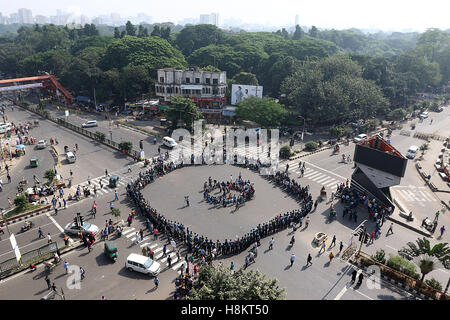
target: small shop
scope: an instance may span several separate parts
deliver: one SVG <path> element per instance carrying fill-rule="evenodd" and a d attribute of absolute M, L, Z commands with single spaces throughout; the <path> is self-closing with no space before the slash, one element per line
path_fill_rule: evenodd
<path fill-rule="evenodd" d="M 229 105 L 231 106 L 226 106 L 222 109 L 222 113 L 223 119 L 226 123 L 231 124 L 236 121 L 236 112 L 235 114 L 236 108 L 237 107 Z"/>

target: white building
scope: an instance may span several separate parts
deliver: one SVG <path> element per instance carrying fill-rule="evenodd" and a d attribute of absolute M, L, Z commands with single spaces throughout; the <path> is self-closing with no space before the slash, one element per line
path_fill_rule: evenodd
<path fill-rule="evenodd" d="M 298 13 L 295 17 L 295 26 L 299 25 L 299 16 Z"/>
<path fill-rule="evenodd" d="M 217 26 L 219 25 L 219 13 L 212 13 L 210 14 L 200 14 L 200 24 L 211 24 Z"/>
<path fill-rule="evenodd" d="M 47 24 L 49 22 L 49 18 L 45 16 L 41 15 L 36 15 L 34 19 L 36 24 Z"/>
<path fill-rule="evenodd" d="M 24 24 L 31 24 L 33 23 L 33 19 L 32 12 L 31 10 L 24 8 L 18 9 L 19 23 Z"/>
<path fill-rule="evenodd" d="M 178 70 L 174 68 L 157 69 L 157 82 L 155 85 L 155 90 L 156 94 L 159 98 L 161 103 L 170 102 L 171 98 L 177 95 L 191 98 L 197 105 L 202 113 L 208 115 L 216 114 L 220 115 L 222 111 L 222 107 L 226 102 L 226 93 L 227 87 L 225 71 L 217 72 L 190 69 L 188 70 Z"/>

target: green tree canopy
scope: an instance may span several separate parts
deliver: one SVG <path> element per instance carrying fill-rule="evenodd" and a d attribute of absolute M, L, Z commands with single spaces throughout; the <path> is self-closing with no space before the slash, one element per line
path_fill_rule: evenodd
<path fill-rule="evenodd" d="M 280 125 L 283 120 L 286 113 L 283 107 L 272 99 L 266 98 L 260 98 L 253 96 L 251 96 L 237 103 L 236 113 L 237 117 L 244 120 L 248 120 L 253 121 L 259 124 L 265 128 L 272 128 Z"/>
<path fill-rule="evenodd" d="M 226 36 L 222 30 L 217 27 L 213 25 L 207 24 L 202 24 L 200 25 L 189 25 L 182 29 L 176 36 L 175 43 L 181 51 L 185 56 L 189 56 L 192 52 L 200 48 L 210 45 L 217 44 L 221 44 L 226 38 Z"/>
<path fill-rule="evenodd" d="M 258 80 L 254 74 L 246 72 L 240 72 L 240 73 L 235 75 L 231 80 L 231 82 L 235 84 L 250 85 L 258 86 Z"/>
<path fill-rule="evenodd" d="M 445 267 L 445 268 L 450 269 L 450 249 L 447 243 L 438 243 L 431 247 L 430 241 L 424 237 L 424 238 L 416 240 L 416 243 L 410 242 L 407 243 L 407 247 L 402 248 L 398 251 L 399 255 L 409 259 L 423 255 L 428 255 L 432 257 L 436 257 Z"/>
<path fill-rule="evenodd" d="M 366 80 L 362 78 L 362 71 L 358 64 L 350 59 L 346 56 L 335 55 L 322 60 L 316 63 L 312 62 L 305 64 L 304 68 L 299 70 L 289 77 L 283 82 L 281 91 L 286 95 L 290 104 L 296 107 L 302 116 L 307 116 L 315 122 L 333 122 L 348 118 L 366 118 L 378 112 L 385 112 L 388 105 L 388 101 L 383 95 L 379 87 L 372 81 Z"/>
<path fill-rule="evenodd" d="M 186 298 L 189 300 L 285 300 L 285 290 L 280 288 L 276 279 L 267 279 L 258 271 L 245 272 L 241 269 L 233 274 L 228 270 L 224 268 L 219 268 L 207 266 L 200 269 L 198 286 L 193 287 L 192 294 Z"/>
<path fill-rule="evenodd" d="M 198 110 L 198 108 L 194 102 L 189 98 L 185 98 L 179 95 L 171 98 L 171 104 L 166 112 L 167 118 L 169 120 L 172 122 L 172 127 L 175 128 L 179 120 L 183 121 L 184 125 L 188 130 L 192 130 L 192 125 L 195 120 L 199 120 L 201 118 L 201 114 Z"/>

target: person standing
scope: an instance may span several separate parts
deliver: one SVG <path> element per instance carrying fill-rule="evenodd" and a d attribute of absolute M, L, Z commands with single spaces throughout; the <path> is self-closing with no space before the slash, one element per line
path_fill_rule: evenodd
<path fill-rule="evenodd" d="M 189 206 L 190 206 L 189 197 L 190 196 L 185 196 L 186 205 Z"/>
<path fill-rule="evenodd" d="M 139 233 L 140 235 L 140 240 L 143 241 L 144 235 L 143 229 L 140 229 Z"/>
<path fill-rule="evenodd" d="M 115 191 L 115 201 L 119 200 L 118 195 L 117 188 Z"/>
<path fill-rule="evenodd" d="M 52 241 L 50 233 L 49 232 L 47 236 L 48 242 L 49 243 L 53 242 Z"/>
<path fill-rule="evenodd" d="M 310 220 L 309 216 L 308 215 L 305 221 L 305 228 L 307 228 L 309 226 Z"/>
<path fill-rule="evenodd" d="M 87 180 L 88 180 L 88 184 L 91 185 L 91 182 L 89 174 Z"/>
<path fill-rule="evenodd" d="M 344 246 L 343 242 L 341 241 L 340 240 L 339 254 L 340 254 Z"/>
<path fill-rule="evenodd" d="M 128 172 L 127 170 L 128 173 L 132 172 L 132 170 L 129 164 L 128 166 Z"/>
<path fill-rule="evenodd" d="M 233 274 L 234 268 L 235 266 L 233 262 L 231 262 L 230 266 L 230 270 Z"/>
<path fill-rule="evenodd" d="M 441 239 L 445 230 L 445 226 L 442 226 L 440 229 L 441 234 L 440 235 Z"/>
<path fill-rule="evenodd" d="M 165 258 L 167 251 L 167 246 L 168 245 L 164 244 L 163 249 L 163 255 Z"/>
<path fill-rule="evenodd" d="M 69 263 L 66 261 L 64 263 L 64 268 L 66 272 L 67 275 L 68 273 Z"/>
<path fill-rule="evenodd" d="M 108 171 L 109 170 L 105 169 L 105 176 L 108 177 L 109 176 Z"/>
<path fill-rule="evenodd" d="M 368 244 L 373 244 L 375 235 L 375 233 L 376 232 L 372 231 L 370 236 L 370 240 Z"/>
<path fill-rule="evenodd" d="M 48 290 L 52 289 L 51 288 L 51 281 L 48 276 L 48 274 L 45 278 L 46 284 L 47 282 Z"/>
<path fill-rule="evenodd" d="M 135 235 L 135 241 L 137 245 L 139 242 L 139 234 L 137 231 Z"/>
<path fill-rule="evenodd" d="M 10 209 L 12 206 L 12 202 L 10 198 L 8 196 L 8 202 Z"/>
<path fill-rule="evenodd" d="M 38 232 L 38 238 L 40 239 L 41 238 L 45 238 L 44 234 L 41 228 L 42 227 L 39 227 Z"/>
<path fill-rule="evenodd" d="M 293 264 L 295 259 L 295 255 L 296 254 L 292 253 L 290 259 L 290 266 L 292 267 Z"/>
<path fill-rule="evenodd" d="M 82 281 L 85 277 L 85 271 L 80 265 L 80 273 L 81 279 Z"/>
<path fill-rule="evenodd" d="M 273 236 L 269 242 L 269 250 L 272 250 L 273 248 L 274 240 Z"/>
<path fill-rule="evenodd" d="M 171 268 L 171 265 L 172 259 L 170 255 L 167 257 L 168 267 Z"/>
<path fill-rule="evenodd" d="M 438 221 L 438 216 L 439 218 L 440 211 L 438 211 L 440 210 L 436 211 L 435 218 L 435 219 L 433 220 Z"/>
<path fill-rule="evenodd" d="M 386 235 L 389 235 L 390 233 L 393 234 L 393 224 L 392 222 L 388 230 Z"/>
<path fill-rule="evenodd" d="M 309 254 L 308 253 L 307 262 L 306 266 L 312 265 L 312 261 L 311 263 L 312 259 L 312 256 Z"/>
<path fill-rule="evenodd" d="M 158 277 L 155 276 L 154 281 L 154 282 L 156 289 L 157 289 L 159 285 L 159 281 Z"/>

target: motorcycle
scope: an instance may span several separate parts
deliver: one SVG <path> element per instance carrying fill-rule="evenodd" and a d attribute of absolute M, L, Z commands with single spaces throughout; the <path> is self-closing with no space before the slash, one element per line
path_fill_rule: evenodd
<path fill-rule="evenodd" d="M 31 229 L 34 225 L 34 224 L 35 223 L 31 222 L 27 225 L 25 225 L 21 227 L 21 232 L 25 232 Z"/>

